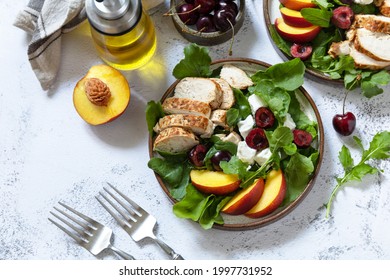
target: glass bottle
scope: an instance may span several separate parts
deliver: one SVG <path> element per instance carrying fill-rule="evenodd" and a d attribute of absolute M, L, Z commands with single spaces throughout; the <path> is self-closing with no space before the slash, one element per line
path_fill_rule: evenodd
<path fill-rule="evenodd" d="M 88 19 L 91 26 L 91 32 L 94 44 L 100 57 L 108 64 L 120 70 L 130 70 L 138 68 L 144 65 L 151 59 L 155 52 L 156 48 L 156 38 L 155 29 L 152 21 L 148 14 L 143 10 L 141 0 L 86 0 L 86 10 Z"/>

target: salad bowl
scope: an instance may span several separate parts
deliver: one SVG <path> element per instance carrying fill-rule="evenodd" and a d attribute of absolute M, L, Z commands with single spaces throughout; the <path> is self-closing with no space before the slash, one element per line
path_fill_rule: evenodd
<path fill-rule="evenodd" d="M 274 39 L 273 34 L 277 31 L 273 28 L 276 18 L 281 17 L 280 8 L 280 0 L 263 0 L 263 8 L 264 18 L 266 25 L 267 32 L 274 48 L 278 54 L 284 61 L 292 59 L 293 57 L 287 54 L 280 49 Z M 306 72 L 309 76 L 315 80 L 324 82 L 329 82 L 342 85 L 344 80 L 340 79 L 333 79 L 328 75 L 316 69 L 307 67 Z"/>
<path fill-rule="evenodd" d="M 223 223 L 215 223 L 211 226 L 216 229 L 227 230 L 247 230 L 262 227 L 270 224 L 278 220 L 292 212 L 307 196 L 313 187 L 317 175 L 320 169 L 323 155 L 324 143 L 324 133 L 321 118 L 318 110 L 313 100 L 305 89 L 302 86 L 295 90 L 295 96 L 299 103 L 301 109 L 308 118 L 316 123 L 316 136 L 312 144 L 318 152 L 318 157 L 316 163 L 307 183 L 303 190 L 298 194 L 294 200 L 283 204 L 270 214 L 259 218 L 250 218 L 244 215 L 230 215 L 221 213 Z M 232 58 L 214 61 L 209 66 L 214 72 L 227 64 L 235 66 L 243 70 L 249 77 L 258 71 L 268 69 L 271 65 L 261 61 L 245 58 Z M 171 189 L 168 183 L 155 171 L 156 178 L 162 189 L 169 199 L 175 205 L 179 201 L 171 194 Z M 178 78 L 166 91 L 162 96 L 159 102 L 163 103 L 165 99 L 172 96 L 176 86 L 180 81 Z M 153 149 L 154 138 L 152 133 L 149 138 L 149 155 L 151 159 L 161 156 Z"/>

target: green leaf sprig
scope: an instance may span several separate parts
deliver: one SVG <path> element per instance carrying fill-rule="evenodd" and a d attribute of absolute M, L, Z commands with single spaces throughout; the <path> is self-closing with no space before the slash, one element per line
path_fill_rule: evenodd
<path fill-rule="evenodd" d="M 355 165 L 349 149 L 343 144 L 342 148 L 339 153 L 339 160 L 343 167 L 345 172 L 343 177 L 336 178 L 337 184 L 334 188 L 326 205 L 326 216 L 328 219 L 330 212 L 332 203 L 338 191 L 347 183 L 351 181 L 361 181 L 364 176 L 370 174 L 375 174 L 381 171 L 378 168 L 368 164 L 368 161 L 373 160 L 377 160 L 386 159 L 390 158 L 390 131 L 383 131 L 375 135 L 370 143 L 369 148 L 365 150 L 361 140 L 355 136 L 354 139 L 357 144 L 362 150 L 362 157 L 358 164 Z"/>

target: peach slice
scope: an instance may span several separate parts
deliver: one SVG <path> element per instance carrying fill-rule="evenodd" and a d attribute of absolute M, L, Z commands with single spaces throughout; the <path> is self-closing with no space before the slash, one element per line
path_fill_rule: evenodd
<path fill-rule="evenodd" d="M 255 181 L 252 185 L 246 188 L 241 190 L 232 197 L 229 201 L 223 208 L 221 211 L 226 214 L 235 215 L 240 215 L 245 213 L 251 209 L 259 200 L 264 190 L 264 180 L 261 178 Z"/>
<path fill-rule="evenodd" d="M 265 182 L 264 191 L 260 199 L 255 206 L 251 208 L 248 212 L 245 213 L 246 216 L 252 218 L 257 218 L 262 217 L 269 214 L 275 210 L 280 206 L 284 199 L 287 190 L 286 181 L 283 173 L 281 169 L 277 170 L 272 170 L 267 176 Z"/>
<path fill-rule="evenodd" d="M 318 6 L 310 0 L 280 0 L 281 3 L 286 7 L 293 10 L 299 11 L 304 8 L 312 8 Z"/>
<path fill-rule="evenodd" d="M 307 43 L 311 41 L 317 36 L 321 29 L 321 28 L 322 27 L 313 25 L 309 27 L 296 27 L 289 25 L 284 22 L 283 18 L 277 18 L 275 21 L 275 27 L 280 36 L 286 40 L 295 43 Z"/>
<path fill-rule="evenodd" d="M 239 180 L 237 175 L 233 174 L 226 174 L 221 171 L 197 170 L 191 170 L 190 175 L 191 181 L 194 186 L 200 191 L 207 194 L 224 195 L 228 194 L 238 189 L 240 184 L 241 180 Z"/>
<path fill-rule="evenodd" d="M 293 10 L 286 7 L 282 7 L 280 10 L 281 14 L 283 19 L 286 24 L 295 27 L 309 27 L 314 25 L 312 24 L 305 19 L 302 15 L 300 11 Z"/>
<path fill-rule="evenodd" d="M 96 65 L 91 67 L 87 73 L 76 85 L 73 92 L 73 103 L 76 110 L 83 120 L 92 125 L 100 125 L 112 121 L 118 117 L 124 112 L 128 105 L 130 100 L 130 89 L 126 78 L 117 70 L 107 65 Z"/>

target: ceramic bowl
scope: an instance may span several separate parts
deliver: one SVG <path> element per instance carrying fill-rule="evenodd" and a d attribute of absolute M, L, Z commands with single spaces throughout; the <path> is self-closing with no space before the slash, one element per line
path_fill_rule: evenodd
<path fill-rule="evenodd" d="M 322 122 L 319 112 L 314 102 L 306 90 L 301 86 L 296 92 L 297 99 L 300 101 L 301 109 L 308 117 L 317 122 L 318 126 L 317 136 L 315 143 L 319 152 L 319 156 L 317 164 L 310 180 L 301 194 L 292 202 L 279 208 L 270 214 L 261 218 L 254 219 L 243 216 L 245 215 L 234 216 L 222 214 L 224 221 L 224 225 L 213 225 L 214 228 L 225 230 L 247 230 L 262 227 L 270 224 L 278 220 L 292 212 L 307 196 L 313 186 L 321 165 L 324 147 L 324 134 Z M 253 74 L 260 70 L 264 70 L 271 66 L 264 62 L 251 59 L 239 58 L 233 59 L 227 59 L 215 61 L 211 64 L 212 69 L 216 69 L 226 64 L 231 64 L 238 67 L 243 70 L 249 75 Z M 172 203 L 176 203 L 177 202 L 171 195 L 168 187 L 157 173 L 155 175 L 161 187 Z M 168 97 L 172 96 L 175 87 L 179 80 L 175 81 L 163 95 L 161 99 L 161 103 Z M 151 135 L 149 138 L 149 152 L 150 158 L 157 156 L 157 155 L 153 150 L 153 140 Z"/>
<path fill-rule="evenodd" d="M 174 25 L 179 33 L 187 40 L 194 43 L 205 46 L 210 46 L 217 45 L 223 43 L 232 39 L 233 35 L 233 29 L 230 29 L 224 32 L 219 31 L 206 33 L 197 31 L 195 26 L 191 26 L 185 25 L 175 12 L 177 7 L 184 3 L 182 0 L 171 0 L 170 5 L 170 11 L 172 11 L 172 18 Z M 245 4 L 245 0 L 235 0 L 239 10 L 236 18 L 236 22 L 234 26 L 234 34 L 236 34 L 242 26 L 244 19 Z"/>
<path fill-rule="evenodd" d="M 267 29 L 268 34 L 273 46 L 281 58 L 286 61 L 292 59 L 292 57 L 288 55 L 281 51 L 273 40 L 271 34 L 271 28 L 274 23 L 276 18 L 281 17 L 280 10 L 279 11 L 280 5 L 280 0 L 263 0 L 263 8 L 264 18 Z M 324 82 L 342 85 L 344 83 L 342 79 L 333 79 L 329 76 L 318 70 L 311 68 L 306 67 L 306 72 L 309 77 L 320 82 Z"/>

